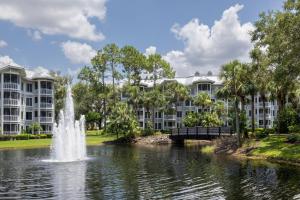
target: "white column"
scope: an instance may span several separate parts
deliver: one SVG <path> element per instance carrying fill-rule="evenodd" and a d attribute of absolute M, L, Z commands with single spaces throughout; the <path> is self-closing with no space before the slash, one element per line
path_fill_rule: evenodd
<path fill-rule="evenodd" d="M 38 80 L 38 116 L 37 114 L 38 119 L 38 123 L 40 126 L 40 88 L 41 88 L 40 84 L 40 80 Z M 38 134 L 40 134 L 40 130 L 39 129 Z"/>
<path fill-rule="evenodd" d="M 1 133 L 2 135 L 4 131 L 3 128 L 4 128 L 3 123 L 3 119 L 4 121 L 3 117 L 4 107 L 3 108 L 4 93 L 3 88 L 4 80 L 4 76 L 2 72 L 1 75 Z"/>

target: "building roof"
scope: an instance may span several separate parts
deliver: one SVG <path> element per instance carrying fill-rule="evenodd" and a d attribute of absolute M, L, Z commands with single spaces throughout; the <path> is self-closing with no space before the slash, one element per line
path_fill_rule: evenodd
<path fill-rule="evenodd" d="M 191 84 L 198 83 L 202 83 L 200 82 L 207 83 L 211 83 L 216 85 L 220 85 L 222 84 L 222 80 L 218 77 L 220 76 L 212 75 L 193 75 L 195 76 L 181 77 L 176 77 L 171 79 L 167 79 L 167 78 L 157 80 L 158 85 L 159 84 L 168 81 L 176 81 L 186 86 L 193 85 Z M 141 83 L 142 84 L 148 87 L 152 87 L 153 85 L 153 81 L 151 80 L 142 80 Z"/>

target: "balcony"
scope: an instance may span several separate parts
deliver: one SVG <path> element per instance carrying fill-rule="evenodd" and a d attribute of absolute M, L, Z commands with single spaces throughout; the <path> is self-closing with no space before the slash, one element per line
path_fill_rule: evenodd
<path fill-rule="evenodd" d="M 11 82 L 4 82 L 3 87 L 3 89 L 20 90 L 20 84 Z"/>
<path fill-rule="evenodd" d="M 3 115 L 3 118 L 4 122 L 16 122 L 20 121 L 20 116 L 18 115 Z"/>
<path fill-rule="evenodd" d="M 53 117 L 40 117 L 40 123 L 53 123 Z"/>
<path fill-rule="evenodd" d="M 5 131 L 4 129 L 3 134 L 8 135 L 9 135 L 12 134 L 10 135 L 15 134 L 19 134 L 19 131 Z"/>
<path fill-rule="evenodd" d="M 164 118 L 166 120 L 176 120 L 177 118 L 177 116 L 175 115 L 165 115 Z"/>
<path fill-rule="evenodd" d="M 53 90 L 51 89 L 41 88 L 40 93 L 42 95 L 52 95 L 53 94 Z"/>
<path fill-rule="evenodd" d="M 20 106 L 20 100 L 18 99 L 4 98 L 3 101 L 3 105 L 6 106 Z"/>
<path fill-rule="evenodd" d="M 40 104 L 40 108 L 48 108 L 52 109 L 53 107 L 53 103 L 47 103 L 41 102 Z"/>

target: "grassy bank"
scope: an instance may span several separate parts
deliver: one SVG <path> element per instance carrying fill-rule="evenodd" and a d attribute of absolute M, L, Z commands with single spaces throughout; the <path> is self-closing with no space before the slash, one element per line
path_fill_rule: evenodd
<path fill-rule="evenodd" d="M 34 148 L 49 147 L 51 144 L 51 139 L 32 139 L 30 140 L 20 140 L 4 141 L 0 141 L 0 149 L 15 149 L 30 148 Z M 116 139 L 116 137 L 115 136 L 105 135 L 97 135 L 93 133 L 95 132 L 90 133 L 88 132 L 86 139 L 87 146 L 88 145 L 99 145 L 103 143 L 103 142 L 112 141 Z"/>
<path fill-rule="evenodd" d="M 251 156 L 255 156 L 264 158 L 269 159 L 273 159 L 289 161 L 296 162 L 300 163 L 300 144 L 295 144 L 287 143 L 287 136 L 279 136 L 273 135 L 261 140 L 255 144 L 254 149 L 248 153 Z"/>
<path fill-rule="evenodd" d="M 223 153 L 231 154 L 238 157 L 242 157 L 254 159 L 263 159 L 276 161 L 283 162 L 295 163 L 300 164 L 300 144 L 295 144 L 297 143 L 292 144 L 287 142 L 287 135 L 271 135 L 266 138 L 260 140 L 250 139 L 244 142 L 243 146 L 235 151 L 229 150 Z M 201 149 L 201 153 L 212 153 L 216 152 L 218 148 L 216 144 L 219 142 L 214 142 L 213 145 L 206 146 Z"/>

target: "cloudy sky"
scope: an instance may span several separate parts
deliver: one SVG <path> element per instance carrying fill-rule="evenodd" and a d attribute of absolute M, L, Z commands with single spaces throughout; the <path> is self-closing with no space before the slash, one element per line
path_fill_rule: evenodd
<path fill-rule="evenodd" d="M 154 52 L 161 53 L 177 72 L 177 76 L 193 75 L 196 70 L 203 74 L 209 71 L 217 72 L 222 64 L 232 59 L 239 59 L 247 61 L 251 45 L 249 33 L 253 28 L 253 24 L 258 18 L 260 12 L 281 8 L 282 0 L 194 0 L 109 0 L 0 0 L 0 64 L 13 63 L 31 68 L 41 66 L 49 69 L 56 70 L 74 75 L 83 66 L 89 64 L 90 58 L 94 56 L 97 50 L 109 43 L 115 43 L 121 46 L 128 44 L 137 47 L 140 51 L 150 54 Z"/>

